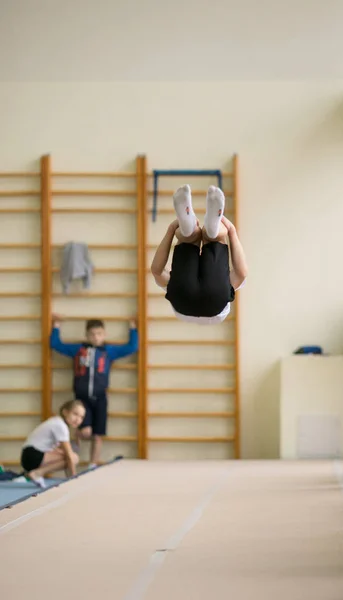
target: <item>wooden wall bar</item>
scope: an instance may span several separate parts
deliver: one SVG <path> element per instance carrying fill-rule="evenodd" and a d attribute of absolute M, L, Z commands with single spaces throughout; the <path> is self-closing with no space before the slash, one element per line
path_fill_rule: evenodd
<path fill-rule="evenodd" d="M 51 320 L 51 291 L 52 287 L 51 274 L 51 212 L 52 206 L 51 183 L 51 160 L 49 155 L 41 157 L 41 312 L 41 323 L 42 339 L 41 343 L 42 351 L 42 421 L 50 417 L 52 412 L 51 401 L 52 392 L 51 377 L 51 359 L 50 342 Z"/>
<path fill-rule="evenodd" d="M 152 458 L 179 456 L 183 458 L 192 456 L 231 458 L 240 458 L 239 334 L 238 319 L 238 295 L 232 306 L 231 314 L 220 326 L 202 327 L 177 321 L 171 310 L 167 311 L 163 291 L 152 285 L 147 295 L 149 334 L 147 340 L 148 365 L 147 410 L 148 425 L 147 440 L 148 456 Z M 160 184 L 158 207 L 157 225 L 150 226 L 147 238 L 146 251 L 151 259 L 164 233 L 164 229 L 175 214 L 172 204 L 173 191 L 181 184 L 190 183 L 192 187 L 193 207 L 198 218 L 205 214 L 205 201 L 208 183 L 202 178 L 193 183 L 193 176 L 187 183 L 175 177 L 166 181 L 164 190 Z M 238 157 L 234 155 L 231 161 L 232 168 L 223 173 L 226 202 L 225 214 L 236 224 L 238 215 Z M 151 183 L 148 195 L 150 202 L 153 194 Z M 189 451 L 187 446 L 196 445 L 197 449 Z M 211 408 L 212 403 L 223 408 Z M 194 435 L 198 430 L 204 434 Z M 161 335 L 162 329 L 168 333 Z M 214 446 L 222 447 L 219 451 Z"/>
<path fill-rule="evenodd" d="M 136 446 L 136 457 L 143 459 L 158 457 L 158 447 L 198 444 L 206 447 L 223 445 L 232 448 L 233 458 L 240 458 L 239 300 L 238 293 L 231 315 L 221 327 L 227 328 L 227 335 L 191 335 L 185 323 L 178 338 L 175 332 L 178 325 L 173 314 L 167 312 L 163 292 L 152 286 L 149 271 L 150 258 L 163 234 L 160 219 L 172 220 L 174 213 L 171 202 L 173 188 L 159 190 L 158 224 L 151 224 L 152 174 L 148 172 L 146 156 L 137 156 L 134 171 L 116 172 L 79 172 L 53 171 L 51 156 L 47 155 L 40 158 L 40 172 L 0 173 L 0 214 L 13 216 L 13 221 L 23 213 L 40 220 L 40 238 L 23 239 L 0 235 L 0 277 L 10 273 L 40 278 L 40 288 L 12 289 L 7 285 L 0 291 L 0 300 L 24 300 L 22 313 L 6 311 L 0 315 L 0 322 L 7 326 L 0 338 L 0 351 L 2 346 L 15 356 L 16 349 L 25 348 L 27 360 L 0 361 L 0 464 L 14 465 L 19 462 L 18 448 L 25 437 L 15 423 L 24 418 L 28 429 L 55 412 L 53 397 L 60 403 L 72 395 L 71 378 L 71 364 L 50 352 L 51 315 L 56 303 L 69 301 L 65 316 L 67 327 L 78 327 L 88 318 L 94 318 L 94 310 L 79 312 L 75 308 L 78 302 L 97 301 L 132 302 L 136 305 L 140 343 L 138 355 L 132 362 L 119 361 L 113 365 L 113 382 L 108 393 L 122 398 L 122 407 L 109 409 L 109 421 L 118 420 L 131 426 L 117 435 L 111 433 L 105 438 L 108 443 Z M 88 245 L 95 258 L 95 276 L 129 276 L 137 279 L 136 291 L 120 288 L 110 290 L 104 278 L 105 290 L 73 291 L 66 296 L 53 282 L 61 267 L 54 256 L 63 249 L 65 242 L 55 236 L 54 219 L 88 216 L 91 220 L 108 214 L 108 219 L 135 218 L 136 235 L 126 240 L 115 235 L 108 241 L 90 239 Z M 238 156 L 233 156 L 231 169 L 223 174 L 228 202 L 226 212 L 238 229 Z M 189 419 L 190 423 L 210 421 L 230 425 L 216 434 L 199 435 L 195 426 L 186 431 L 183 425 Z M 104 319 L 109 326 L 122 327 L 130 320 L 127 315 L 114 307 Z M 2 258 L 7 251 L 25 257 L 25 253 L 36 252 L 40 257 L 40 264 L 25 260 L 7 264 Z M 113 256 L 137 256 L 134 263 L 117 260 L 97 263 L 98 253 L 104 251 Z M 206 191 L 198 183 L 192 193 L 199 205 L 196 212 L 203 216 Z M 199 363 L 181 359 L 179 355 L 196 351 L 201 347 L 208 358 Z M 1 399 L 37 396 L 41 399 L 38 404 L 14 400 L 10 407 Z M 38 375 L 25 387 L 15 375 L 19 371 Z M 138 375 L 134 384 L 116 383 L 117 374 Z M 28 328 L 28 336 L 10 335 L 9 323 L 18 329 L 21 323 Z M 227 399 L 221 408 L 211 409 L 211 401 L 205 406 L 206 397 Z M 2 455 L 2 446 L 13 442 L 14 453 Z M 218 373 L 218 385 L 205 385 L 212 373 Z M 1 374 L 13 373 L 11 384 L 1 382 Z M 200 408 L 188 403 L 192 396 L 199 398 Z M 62 329 L 62 336 L 65 341 L 77 341 L 74 336 L 65 335 Z M 63 381 L 63 373 L 70 370 L 70 383 Z M 31 307 L 30 302 L 39 302 L 40 310 Z M 223 358 L 218 362 L 213 358 L 219 351 Z M 117 343 L 125 343 L 125 338 L 108 340 Z M 176 404 L 181 396 L 185 398 L 185 405 Z M 25 197 L 25 206 L 15 204 Z M 104 187 L 103 180 L 109 180 L 109 189 Z M 182 377 L 188 373 L 190 380 L 185 382 Z M 136 433 L 130 427 L 137 423 Z M 6 180 L 13 182 L 7 188 Z"/>
<path fill-rule="evenodd" d="M 146 281 L 147 271 L 145 246 L 146 248 L 147 208 L 146 203 L 147 193 L 146 158 L 140 155 L 137 159 L 137 233 L 138 255 L 138 320 L 140 343 L 140 347 L 138 357 L 138 392 L 139 454 L 139 458 L 147 459 L 147 407 L 146 403 L 147 389 L 147 303 Z"/>

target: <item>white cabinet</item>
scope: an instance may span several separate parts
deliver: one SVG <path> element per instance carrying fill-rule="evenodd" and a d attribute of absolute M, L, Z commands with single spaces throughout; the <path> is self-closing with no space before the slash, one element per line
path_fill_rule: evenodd
<path fill-rule="evenodd" d="M 343 356 L 329 356 L 297 355 L 281 360 L 280 409 L 280 458 L 292 460 L 297 459 L 319 459 L 336 458 L 342 456 L 343 440 Z"/>

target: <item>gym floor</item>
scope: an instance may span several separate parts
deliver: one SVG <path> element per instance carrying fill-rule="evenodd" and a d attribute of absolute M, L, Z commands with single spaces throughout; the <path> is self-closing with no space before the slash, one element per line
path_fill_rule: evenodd
<path fill-rule="evenodd" d="M 342 523 L 343 501 L 343 473 L 341 463 L 328 462 L 200 462 L 192 463 L 121 461 L 92 472 L 0 512 L 0 558 L 2 567 L 1 588 L 3 597 L 42 599 L 59 600 L 66 595 L 66 590 L 76 598 L 110 600 L 206 600 L 210 599 L 263 600 L 267 598 L 301 600 L 306 596 L 314 600 L 343 600 L 343 544 Z M 20 564 L 20 577 L 16 576 Z"/>

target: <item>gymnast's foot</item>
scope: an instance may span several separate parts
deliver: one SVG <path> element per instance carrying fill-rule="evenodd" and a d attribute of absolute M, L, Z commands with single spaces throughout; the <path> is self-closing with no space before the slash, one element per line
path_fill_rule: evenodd
<path fill-rule="evenodd" d="M 218 188 L 214 186 L 210 186 L 208 190 L 206 201 L 206 212 L 204 222 L 204 226 L 207 234 L 210 239 L 216 239 L 218 236 L 220 228 L 220 224 L 223 216 L 225 204 L 225 197 L 222 191 Z"/>
<path fill-rule="evenodd" d="M 186 238 L 191 236 L 195 230 L 197 226 L 197 221 L 192 205 L 191 190 L 189 185 L 184 185 L 178 189 L 175 193 L 173 197 L 173 202 L 175 211 L 179 222 L 179 226 L 181 234 Z"/>

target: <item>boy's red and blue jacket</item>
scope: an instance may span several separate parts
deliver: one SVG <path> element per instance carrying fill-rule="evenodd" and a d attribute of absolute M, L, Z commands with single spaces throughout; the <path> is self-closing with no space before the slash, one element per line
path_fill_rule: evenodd
<path fill-rule="evenodd" d="M 123 345 L 114 345 L 106 344 L 100 347 L 95 347 L 88 343 L 70 344 L 61 341 L 59 328 L 53 328 L 50 339 L 50 347 L 57 352 L 74 359 L 74 391 L 75 397 L 81 400 L 94 400 L 106 397 L 106 392 L 109 385 L 109 378 L 111 363 L 115 360 L 137 352 L 138 348 L 138 333 L 136 329 L 130 329 L 130 334 L 128 343 Z"/>

